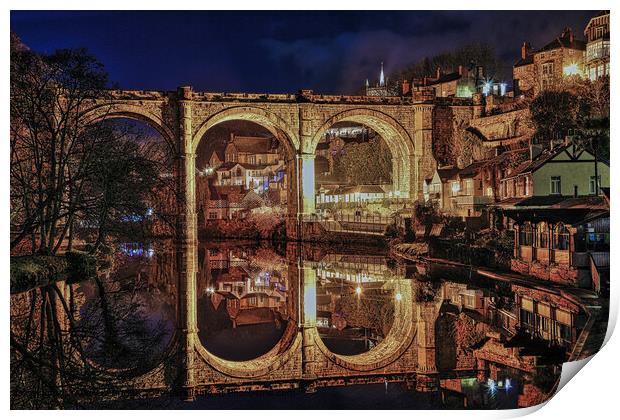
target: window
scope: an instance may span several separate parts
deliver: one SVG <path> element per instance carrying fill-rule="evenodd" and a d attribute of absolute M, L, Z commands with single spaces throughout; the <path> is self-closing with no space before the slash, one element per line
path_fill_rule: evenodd
<path fill-rule="evenodd" d="M 219 218 L 217 216 L 217 212 L 209 212 L 209 219 L 215 219 Z"/>
<path fill-rule="evenodd" d="M 596 177 L 594 176 L 590 176 L 589 186 L 590 188 L 590 194 L 595 195 L 593 194 L 598 194 L 597 189 L 596 181 Z M 598 179 L 598 186 L 600 189 L 601 183 L 601 177 L 599 174 Z"/>
<path fill-rule="evenodd" d="M 568 250 L 569 248 L 570 237 L 570 233 L 568 229 L 565 225 L 559 224 L 554 230 L 554 239 L 553 248 L 557 250 Z"/>
<path fill-rule="evenodd" d="M 543 76 L 547 76 L 551 77 L 553 76 L 554 64 L 553 62 L 548 62 L 550 63 L 544 63 L 542 66 L 542 72 Z"/>
<path fill-rule="evenodd" d="M 560 195 L 561 193 L 561 177 L 559 176 L 552 176 L 551 179 L 551 189 L 550 187 L 551 194 Z"/>
<path fill-rule="evenodd" d="M 602 37 L 604 32 L 604 28 L 602 27 L 597 27 L 595 30 L 595 35 L 596 39 L 600 38 Z"/>
<path fill-rule="evenodd" d="M 549 245 L 548 227 L 546 223 L 544 222 L 539 222 L 536 226 L 538 245 L 539 248 L 547 248 Z"/>

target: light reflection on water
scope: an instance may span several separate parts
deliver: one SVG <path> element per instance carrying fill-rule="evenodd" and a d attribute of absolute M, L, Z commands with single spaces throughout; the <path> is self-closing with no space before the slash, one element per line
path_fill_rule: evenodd
<path fill-rule="evenodd" d="M 255 359 L 282 345 L 286 331 L 295 332 L 300 320 L 300 287 L 304 286 L 298 270 L 300 264 L 313 272 L 316 283 L 316 326 L 321 340 L 332 353 L 343 355 L 357 355 L 373 350 L 389 335 L 395 320 L 395 304 L 404 301 L 399 282 L 411 282 L 420 317 L 432 310 L 433 341 L 427 344 L 427 351 L 432 351 L 435 368 L 442 376 L 442 407 L 452 404 L 496 408 L 516 407 L 526 388 L 544 394 L 550 390 L 560 372 L 555 367 L 564 360 L 567 351 L 578 335 L 583 315 L 575 311 L 572 316 L 573 325 L 542 322 L 539 315 L 528 313 L 529 308 L 547 305 L 559 312 L 572 309 L 556 297 L 530 293 L 525 289 L 491 282 L 442 266 L 408 266 L 396 263 L 379 250 L 339 250 L 315 248 L 296 254 L 265 244 L 226 243 L 201 243 L 198 252 L 196 287 L 198 334 L 201 343 L 207 351 L 225 360 L 244 361 Z M 126 243 L 119 246 L 112 269 L 98 279 L 69 287 L 67 299 L 75 310 L 75 323 L 71 326 L 87 357 L 99 366 L 127 370 L 151 367 L 165 354 L 175 333 L 178 301 L 176 255 L 171 242 L 153 242 L 148 244 Z M 12 329 L 18 335 L 25 330 L 29 301 L 23 295 L 12 298 Z M 503 366 L 493 361 L 497 354 L 520 361 L 518 366 Z M 544 360 L 549 367 L 541 370 L 534 365 L 536 360 Z M 265 405 L 274 396 L 264 398 Z M 454 377 L 453 372 L 465 372 Z M 296 255 L 303 255 L 301 263 Z"/>

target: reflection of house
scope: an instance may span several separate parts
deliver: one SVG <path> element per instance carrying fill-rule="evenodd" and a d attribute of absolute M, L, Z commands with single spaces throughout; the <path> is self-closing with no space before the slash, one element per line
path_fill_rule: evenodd
<path fill-rule="evenodd" d="M 532 290 L 521 286 L 513 285 L 512 289 L 515 293 L 518 310 L 519 325 L 526 331 L 536 335 L 544 340 L 557 343 L 570 349 L 577 338 L 577 328 L 583 327 L 583 318 L 579 313 L 579 307 L 575 304 L 560 296 L 555 294 L 542 292 L 532 293 Z"/>
<path fill-rule="evenodd" d="M 225 300 L 229 314 L 236 325 L 244 325 L 268 322 L 272 322 L 278 318 L 275 314 L 287 315 L 286 298 L 286 280 L 282 278 L 280 273 L 264 272 L 254 272 L 242 267 L 230 267 L 215 275 L 216 286 L 212 297 L 217 295 L 219 300 Z"/>
<path fill-rule="evenodd" d="M 597 196 L 569 198 L 559 196 L 527 197 L 515 202 L 511 205 L 504 204 L 503 211 L 506 216 L 515 221 L 515 234 L 514 257 L 511 263 L 512 270 L 543 279 L 574 286 L 592 287 L 592 261 L 599 267 L 609 267 L 609 208 L 603 197 Z"/>
<path fill-rule="evenodd" d="M 500 181 L 500 197 L 504 199 L 508 198 L 553 195 L 575 196 L 594 195 L 600 192 L 600 187 L 609 187 L 609 165 L 605 162 L 599 160 L 595 162 L 594 156 L 587 151 L 574 145 L 563 145 L 543 152 L 539 155 L 517 167 Z M 599 182 L 599 192 L 596 191 L 596 178 L 594 174 L 598 174 Z"/>
<path fill-rule="evenodd" d="M 584 31 L 587 41 L 585 63 L 585 74 L 591 80 L 595 80 L 603 76 L 608 76 L 610 73 L 610 11 L 602 11 L 590 19 Z"/>

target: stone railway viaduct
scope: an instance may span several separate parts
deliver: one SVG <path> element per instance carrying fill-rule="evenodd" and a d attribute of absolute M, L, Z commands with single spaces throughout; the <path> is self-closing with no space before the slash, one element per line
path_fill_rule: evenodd
<path fill-rule="evenodd" d="M 311 91 L 302 91 L 298 94 L 226 94 L 195 92 L 189 87 L 180 87 L 176 92 L 142 91 L 109 91 L 105 97 L 89 100 L 82 112 L 83 122 L 91 123 L 114 118 L 127 118 L 143 121 L 158 131 L 168 143 L 175 162 L 179 216 L 177 220 L 178 325 L 170 350 L 177 361 L 173 367 L 164 362 L 135 380 L 135 389 L 151 390 L 175 388 L 184 390 L 188 399 L 201 392 L 220 392 L 229 389 L 271 389 L 322 386 L 396 379 L 415 381 L 419 390 L 437 389 L 434 327 L 438 311 L 437 303 L 415 303 L 410 280 L 401 280 L 402 299 L 396 303 L 395 322 L 388 337 L 369 352 L 356 356 L 339 356 L 329 351 L 322 342 L 316 329 L 316 271 L 302 263 L 290 268 L 298 280 L 297 299 L 299 312 L 296 322 L 290 322 L 283 339 L 273 350 L 257 359 L 246 362 L 234 362 L 223 360 L 208 352 L 199 342 L 196 317 L 197 225 L 195 196 L 196 150 L 205 133 L 217 124 L 232 120 L 252 121 L 268 129 L 285 147 L 289 185 L 287 233 L 292 239 L 301 239 L 303 217 L 315 213 L 314 159 L 317 144 L 328 128 L 341 121 L 363 123 L 377 132 L 389 146 L 393 159 L 393 189 L 403 198 L 417 199 L 421 197 L 423 180 L 432 175 L 436 165 L 433 155 L 434 105 L 432 101 L 417 101 L 411 97 L 376 97 L 316 95 Z M 464 118 L 470 118 L 473 110 L 461 107 Z M 461 126 L 462 122 L 446 121 L 448 125 Z"/>

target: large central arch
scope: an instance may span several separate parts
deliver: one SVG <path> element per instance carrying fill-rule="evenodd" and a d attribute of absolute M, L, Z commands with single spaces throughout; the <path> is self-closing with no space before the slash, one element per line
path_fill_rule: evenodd
<path fill-rule="evenodd" d="M 400 123 L 390 116 L 382 112 L 373 109 L 365 108 L 354 108 L 337 113 L 328 119 L 319 129 L 314 135 L 311 141 L 309 150 L 314 153 L 320 140 L 328 129 L 337 123 L 345 121 L 363 124 L 369 127 L 379 134 L 384 140 L 388 146 L 392 154 L 392 179 L 394 191 L 398 191 L 401 196 L 406 198 L 415 196 L 415 191 L 411 190 L 412 169 L 411 158 L 414 154 L 414 144 L 410 136 Z"/>
<path fill-rule="evenodd" d="M 287 155 L 287 160 L 293 159 L 299 147 L 299 141 L 298 136 L 294 130 L 281 118 L 274 113 L 262 108 L 250 106 L 237 106 L 225 109 L 211 116 L 207 119 L 197 128 L 192 140 L 192 153 L 195 153 L 201 140 L 207 131 L 217 125 L 224 122 L 234 120 L 240 120 L 253 122 L 264 127 L 272 133 L 285 147 Z"/>

